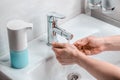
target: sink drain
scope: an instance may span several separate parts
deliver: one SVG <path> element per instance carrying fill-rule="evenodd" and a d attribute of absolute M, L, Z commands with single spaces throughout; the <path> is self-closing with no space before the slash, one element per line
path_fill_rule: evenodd
<path fill-rule="evenodd" d="M 68 73 L 67 79 L 70 80 L 80 80 L 81 77 L 80 74 L 76 73 L 70 73 L 69 75 Z"/>

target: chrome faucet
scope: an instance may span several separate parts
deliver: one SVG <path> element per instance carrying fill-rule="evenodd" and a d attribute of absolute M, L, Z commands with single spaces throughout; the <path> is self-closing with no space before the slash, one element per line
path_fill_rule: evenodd
<path fill-rule="evenodd" d="M 48 36 L 48 40 L 47 44 L 50 45 L 51 45 L 52 42 L 57 42 L 58 41 L 57 38 L 57 34 L 58 34 L 64 37 L 68 40 L 71 40 L 73 38 L 73 34 L 70 33 L 63 29 L 59 27 L 58 28 L 57 20 L 59 19 L 63 19 L 66 17 L 55 12 L 52 12 L 48 14 L 47 17 L 47 26 L 48 32 L 47 30 Z"/>

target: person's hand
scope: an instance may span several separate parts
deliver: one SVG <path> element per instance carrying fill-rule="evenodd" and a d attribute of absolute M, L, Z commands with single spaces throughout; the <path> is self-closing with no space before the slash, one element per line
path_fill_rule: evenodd
<path fill-rule="evenodd" d="M 76 64 L 78 60 L 78 55 L 85 55 L 79 51 L 74 45 L 65 43 L 59 43 L 55 42 L 53 43 L 52 44 L 53 48 L 52 48 L 54 51 L 56 55 L 57 60 L 63 65 Z"/>
<path fill-rule="evenodd" d="M 79 40 L 74 43 L 75 46 L 81 51 L 87 55 L 90 55 L 97 54 L 105 50 L 105 45 L 104 44 L 105 42 L 103 38 L 98 38 L 93 36 L 89 36 L 89 37 L 82 39 Z"/>

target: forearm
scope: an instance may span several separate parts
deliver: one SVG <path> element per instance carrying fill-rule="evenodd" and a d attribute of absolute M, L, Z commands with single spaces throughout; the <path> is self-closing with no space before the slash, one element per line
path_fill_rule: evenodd
<path fill-rule="evenodd" d="M 92 58 L 85 56 L 81 56 L 83 57 L 79 56 L 80 57 L 78 61 L 77 64 L 83 67 L 84 68 L 91 74 L 96 78 L 99 80 L 120 80 L 120 68 L 108 63 L 102 61 L 96 60 Z"/>
<path fill-rule="evenodd" d="M 120 49 L 120 35 L 118 36 L 105 37 L 103 38 L 104 40 L 104 44 L 106 48 L 105 47 L 105 51 L 119 51 Z"/>

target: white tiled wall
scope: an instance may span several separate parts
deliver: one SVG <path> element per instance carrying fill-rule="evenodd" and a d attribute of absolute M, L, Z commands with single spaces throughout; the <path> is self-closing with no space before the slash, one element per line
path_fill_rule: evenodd
<path fill-rule="evenodd" d="M 0 56 L 2 53 L 6 53 L 8 50 L 8 45 L 7 34 L 6 25 L 9 20 L 16 19 L 21 19 L 25 21 L 33 23 L 34 27 L 32 32 L 30 31 L 28 31 L 28 36 L 29 40 L 31 40 L 35 38 L 45 32 L 46 32 L 46 28 L 47 24 L 46 25 L 47 21 L 46 18 L 46 14 L 51 11 L 55 11 L 62 14 L 66 16 L 66 19 L 64 20 L 60 20 L 62 21 L 61 23 L 66 21 L 75 16 L 81 13 L 81 0 L 1 0 L 0 3 Z"/>

